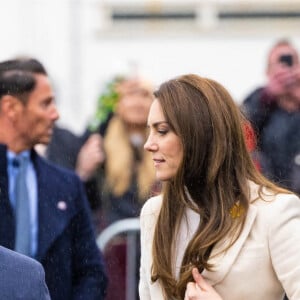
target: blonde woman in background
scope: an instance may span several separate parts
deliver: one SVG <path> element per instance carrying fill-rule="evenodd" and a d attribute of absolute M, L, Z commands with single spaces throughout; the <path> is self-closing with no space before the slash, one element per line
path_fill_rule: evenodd
<path fill-rule="evenodd" d="M 130 79 L 131 78 L 122 80 L 116 84 L 116 90 L 118 97 L 113 115 L 109 121 L 103 140 L 103 144 L 105 155 L 103 190 L 103 195 L 102 200 L 106 225 L 120 219 L 132 217 L 138 217 L 142 206 L 145 201 L 151 194 L 156 183 L 155 174 L 150 153 L 144 151 L 143 146 L 146 140 L 147 132 L 146 124 L 150 106 L 153 100 L 153 92 L 151 84 L 147 81 L 138 78 Z"/>

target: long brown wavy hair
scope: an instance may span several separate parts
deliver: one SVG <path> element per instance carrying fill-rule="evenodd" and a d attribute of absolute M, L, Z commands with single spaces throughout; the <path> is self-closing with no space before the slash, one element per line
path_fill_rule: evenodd
<path fill-rule="evenodd" d="M 262 186 L 270 187 L 275 193 L 281 191 L 260 174 L 256 169 L 246 147 L 242 126 L 243 118 L 239 109 L 226 89 L 216 81 L 190 74 L 163 83 L 154 94 L 160 103 L 165 117 L 171 128 L 181 139 L 183 146 L 183 159 L 174 178 L 164 184 L 163 201 L 154 234 L 153 249 L 152 282 L 159 280 L 164 292 L 166 299 L 183 299 L 187 282 L 193 281 L 191 270 L 192 266 L 197 266 L 200 271 L 204 269 L 212 270 L 213 266 L 209 263 L 208 259 L 215 244 L 226 236 L 234 237 L 230 245 L 221 251 L 226 251 L 235 241 L 242 229 L 249 206 L 249 194 L 248 179 Z M 200 215 L 201 222 L 193 238 L 186 248 L 181 267 L 179 279 L 175 279 L 173 266 L 175 258 L 174 246 L 180 223 L 187 206 L 197 211 Z M 233 207 L 239 207 L 238 217 L 233 217 L 230 213 Z M 186 189 L 193 200 L 193 203 L 189 200 Z M 259 194 L 263 193 L 261 188 Z"/>

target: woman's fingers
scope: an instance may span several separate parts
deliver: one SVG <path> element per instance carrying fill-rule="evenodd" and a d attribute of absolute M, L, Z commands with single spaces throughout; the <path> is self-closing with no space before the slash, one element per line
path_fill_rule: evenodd
<path fill-rule="evenodd" d="M 194 282 L 189 282 L 187 285 L 185 296 L 184 300 L 222 300 L 221 296 L 217 293 L 215 289 L 207 282 L 199 272 L 197 268 L 196 267 L 192 269 L 192 277 L 193 275 Z"/>
<path fill-rule="evenodd" d="M 189 282 L 187 285 L 185 296 L 184 300 L 195 300 L 199 299 L 201 290 L 198 284 L 193 282 Z"/>
<path fill-rule="evenodd" d="M 211 286 L 207 283 L 199 272 L 197 268 L 193 268 L 192 270 L 192 274 L 195 282 L 199 287 L 202 290 L 206 291 L 210 290 Z"/>

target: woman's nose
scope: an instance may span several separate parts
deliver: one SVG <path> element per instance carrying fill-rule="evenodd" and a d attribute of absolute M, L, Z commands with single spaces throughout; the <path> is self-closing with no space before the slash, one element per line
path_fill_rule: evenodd
<path fill-rule="evenodd" d="M 149 141 L 149 137 L 148 137 L 144 145 L 144 149 L 149 151 L 149 143 L 150 145 Z"/>
<path fill-rule="evenodd" d="M 149 136 L 144 145 L 144 149 L 148 151 L 154 151 L 158 149 L 156 148 L 158 148 L 156 143 L 154 143 L 154 141 L 149 137 L 151 136 Z"/>

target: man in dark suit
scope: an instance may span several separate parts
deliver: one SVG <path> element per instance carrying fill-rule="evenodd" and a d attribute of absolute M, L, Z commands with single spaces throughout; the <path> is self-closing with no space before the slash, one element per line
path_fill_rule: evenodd
<path fill-rule="evenodd" d="M 54 95 L 45 69 L 39 62 L 33 59 L 17 59 L 0 63 L 0 191 L 1 195 L 0 210 L 0 244 L 11 249 L 18 249 L 20 241 L 24 244 L 24 235 L 28 234 L 29 246 L 26 254 L 41 262 L 45 270 L 46 280 L 52 300 L 85 299 L 104 299 L 107 284 L 107 280 L 104 270 L 102 256 L 96 244 L 90 218 L 90 212 L 82 184 L 78 176 L 73 172 L 56 166 L 46 161 L 33 150 L 34 146 L 39 143 L 46 144 L 50 141 L 54 124 L 59 116 L 54 101 Z M 18 203 L 23 203 L 15 193 L 19 163 L 16 163 L 20 158 L 30 160 L 26 172 L 27 193 L 23 193 L 26 200 L 29 212 L 27 218 L 22 216 L 23 231 L 20 235 L 20 221 Z M 25 224 L 30 222 L 27 232 Z"/>
<path fill-rule="evenodd" d="M 45 282 L 45 276 L 43 268 L 40 263 L 28 257 L 0 246 L 0 299 L 11 300 L 23 299 L 38 300 L 50 300 L 48 289 Z"/>

